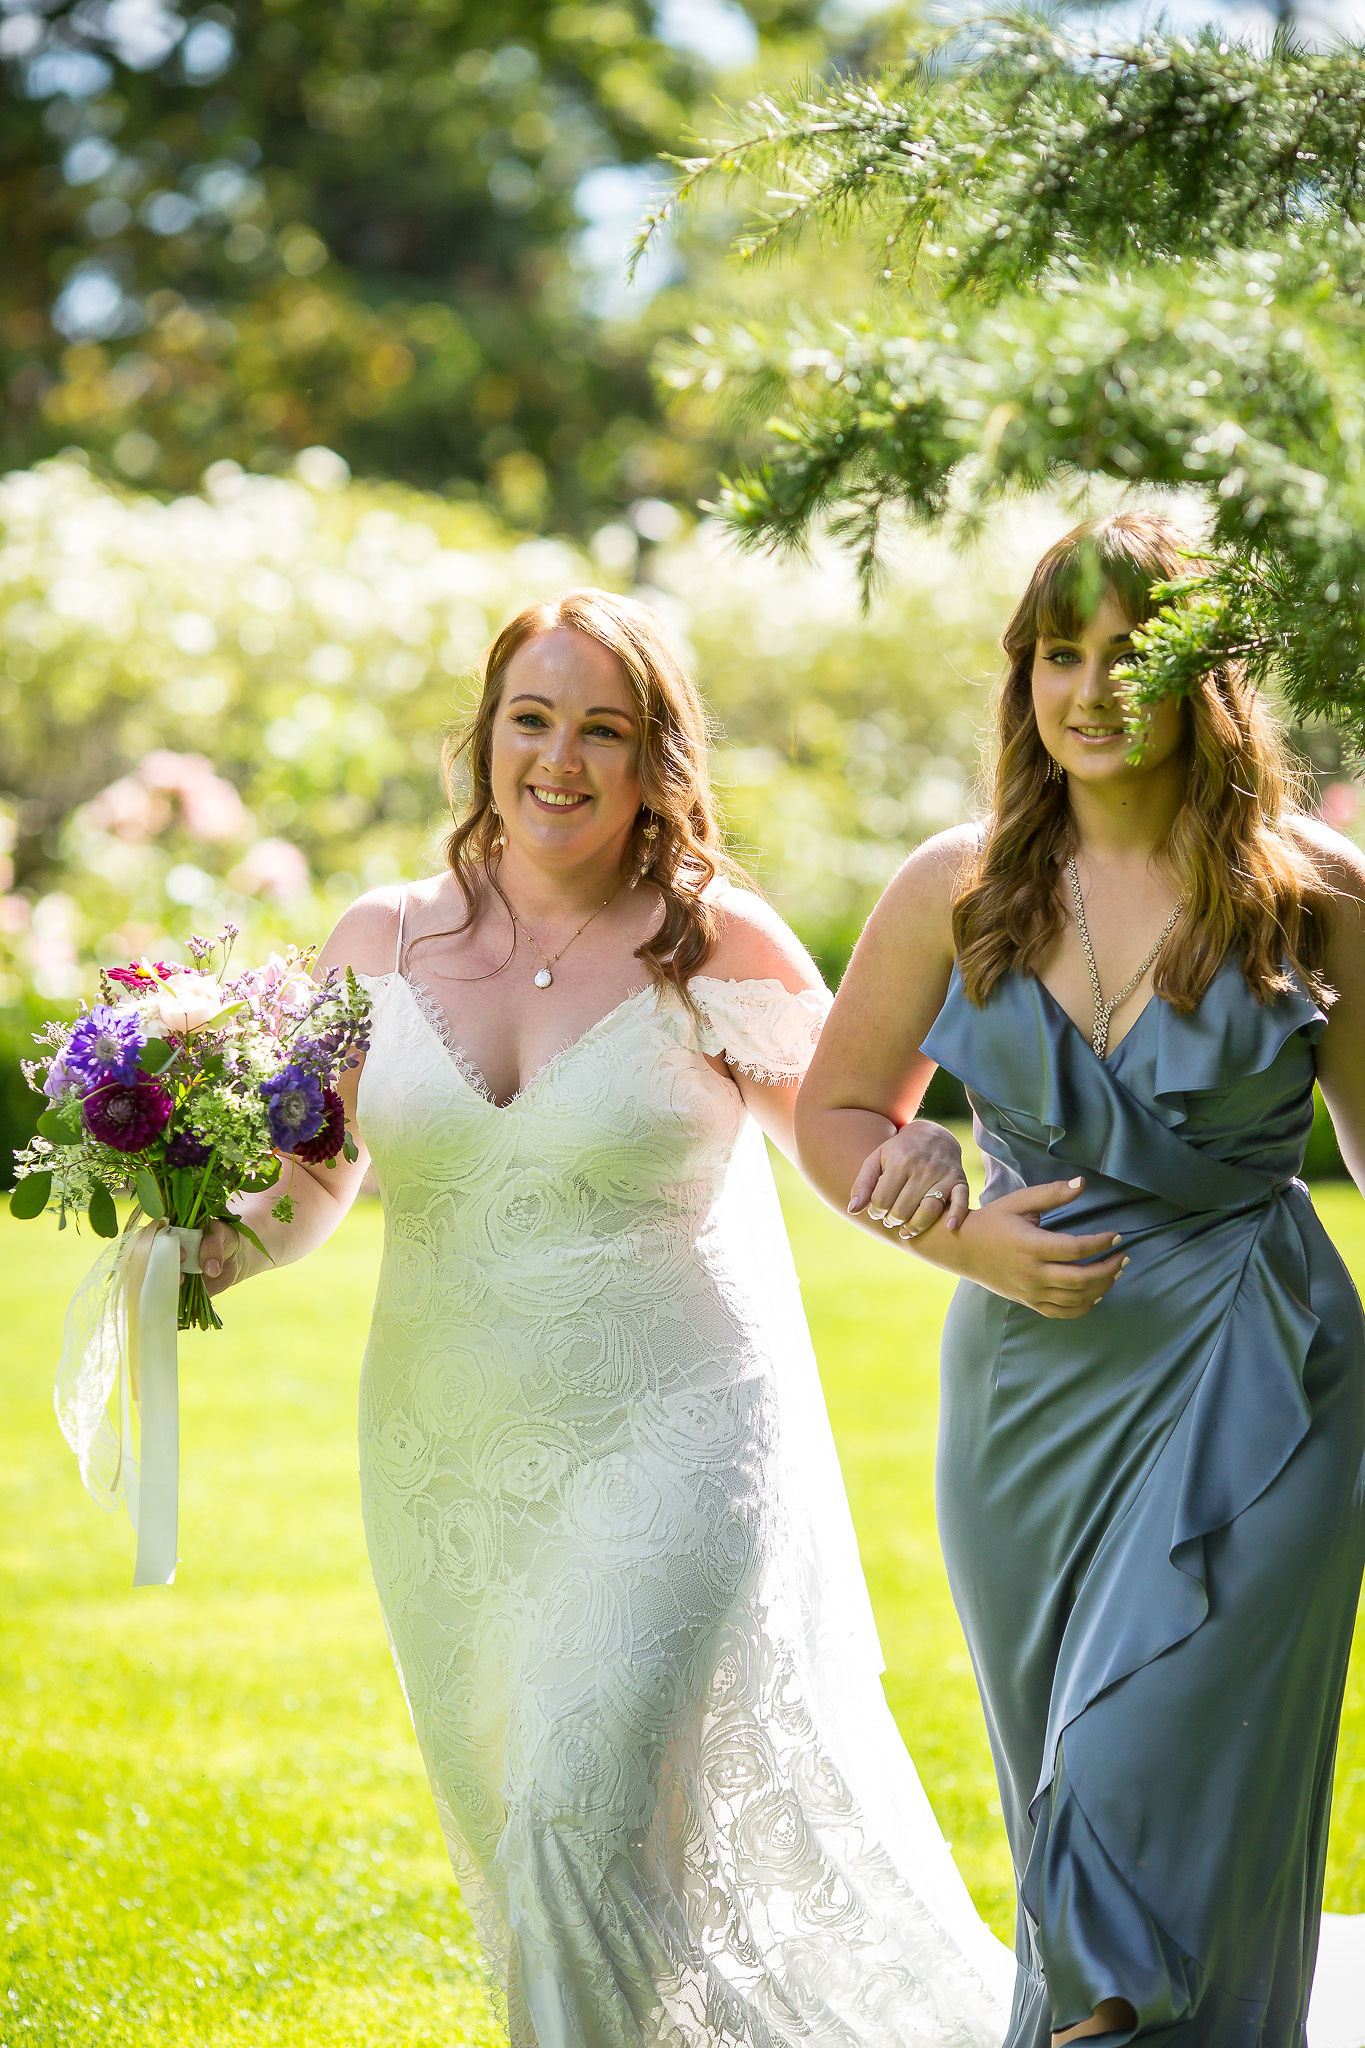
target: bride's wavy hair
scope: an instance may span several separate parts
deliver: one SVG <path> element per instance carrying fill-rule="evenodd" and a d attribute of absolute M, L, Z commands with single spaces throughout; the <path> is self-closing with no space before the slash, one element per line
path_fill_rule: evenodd
<path fill-rule="evenodd" d="M 1226 956 L 1237 956 L 1250 989 L 1263 1002 L 1291 986 L 1291 968 L 1320 1001 L 1331 1000 L 1322 974 L 1330 893 L 1293 823 L 1304 815 L 1307 781 L 1287 750 L 1282 730 L 1239 664 L 1211 668 L 1184 703 L 1186 778 L 1183 800 L 1163 844 L 1185 909 L 1155 970 L 1155 989 L 1178 1013 L 1193 1010 Z M 1036 972 L 1062 929 L 1060 876 L 1076 842 L 1066 776 L 1057 777 L 1033 715 L 1032 666 L 1039 639 L 1075 639 L 1110 589 L 1132 625 L 1144 623 L 1156 610 L 1152 587 L 1189 574 L 1199 566 L 1195 545 L 1172 521 L 1152 513 L 1124 512 L 1084 523 L 1058 541 L 1041 559 L 1001 639 L 1008 661 L 998 703 L 995 759 L 989 809 L 977 852 L 959 881 L 952 922 L 964 993 L 980 1006 L 1007 971 Z"/>
<path fill-rule="evenodd" d="M 708 887 L 719 876 L 752 884 L 726 850 L 715 812 L 708 767 L 709 730 L 701 697 L 685 662 L 654 612 L 642 602 L 599 589 L 583 588 L 523 609 L 502 628 L 482 658 L 480 699 L 466 728 L 446 742 L 442 764 L 455 825 L 445 844 L 445 855 L 463 895 L 467 916 L 457 930 L 467 930 L 479 916 L 481 876 L 507 902 L 498 882 L 500 826 L 491 784 L 493 732 L 508 665 L 526 643 L 561 626 L 583 633 L 615 655 L 624 672 L 637 716 L 641 805 L 623 852 L 623 873 L 629 878 L 647 878 L 664 900 L 663 922 L 636 952 L 656 984 L 673 983 L 685 996 L 687 979 L 702 966 L 716 939 L 717 915 Z"/>

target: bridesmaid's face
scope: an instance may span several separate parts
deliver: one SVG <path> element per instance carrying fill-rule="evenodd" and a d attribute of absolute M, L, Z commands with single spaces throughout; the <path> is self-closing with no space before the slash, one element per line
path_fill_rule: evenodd
<path fill-rule="evenodd" d="M 1162 699 L 1150 708 L 1137 764 L 1127 760 L 1135 741 L 1123 728 L 1124 694 L 1112 681 L 1112 670 L 1132 654 L 1132 624 L 1111 587 L 1075 639 L 1059 636 L 1041 637 L 1035 645 L 1032 669 L 1033 706 L 1039 733 L 1049 753 L 1068 774 L 1093 785 L 1121 781 L 1156 772 L 1183 751 L 1185 734 L 1183 707 L 1174 699 Z"/>
<path fill-rule="evenodd" d="M 638 772 L 639 732 L 634 700 L 620 661 L 594 638 L 562 625 L 525 642 L 508 664 L 492 735 L 491 786 L 509 844 L 530 857 L 571 865 L 595 860 L 613 849 L 619 858 L 642 801 Z"/>

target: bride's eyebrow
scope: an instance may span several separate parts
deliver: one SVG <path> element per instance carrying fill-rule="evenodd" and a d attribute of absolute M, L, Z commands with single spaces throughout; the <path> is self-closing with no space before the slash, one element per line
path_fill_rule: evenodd
<path fill-rule="evenodd" d="M 633 722 L 632 714 L 615 706 L 590 707 L 583 715 L 587 717 L 608 716 L 616 718 L 629 725 Z M 536 703 L 550 709 L 555 709 L 553 701 L 539 693 L 519 693 L 508 701 L 508 707 L 521 702 Z"/>

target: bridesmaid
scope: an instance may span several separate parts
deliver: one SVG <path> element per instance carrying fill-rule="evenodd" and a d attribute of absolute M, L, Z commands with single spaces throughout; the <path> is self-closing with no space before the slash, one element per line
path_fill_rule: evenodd
<path fill-rule="evenodd" d="M 1115 677 L 1160 582 L 1188 571 L 1190 542 L 1164 518 L 1128 513 L 1082 526 L 1044 555 L 1008 628 L 992 807 L 983 828 L 941 834 L 909 859 L 868 923 L 797 1105 L 802 1164 L 830 1198 L 894 1218 L 900 1170 L 874 1149 L 888 1104 L 905 1117 L 937 1062 L 966 1082 L 988 1171 L 982 1205 L 955 1234 L 931 1227 L 915 1247 L 962 1278 L 945 1326 L 939 1484 L 943 1544 L 986 1711 L 1018 1881 L 1017 1982 L 1007 2048 L 1086 2039 L 1179 2048 L 1302 2048 L 1319 1926 L 1334 1750 L 1365 1546 L 1365 1328 L 1356 1294 L 1299 1178 L 1317 1077 L 1356 1183 L 1365 1185 L 1365 864 L 1358 849 L 1303 815 L 1285 749 L 1253 687 L 1232 667 L 1209 673 L 1189 699 L 1154 706 L 1135 754 Z M 1084 1232 L 1098 1259 L 1059 1238 L 1051 1265 L 1035 1258 L 1052 1220 Z M 1059 1172 L 1070 1178 L 1068 1205 L 1043 1222 Z"/>

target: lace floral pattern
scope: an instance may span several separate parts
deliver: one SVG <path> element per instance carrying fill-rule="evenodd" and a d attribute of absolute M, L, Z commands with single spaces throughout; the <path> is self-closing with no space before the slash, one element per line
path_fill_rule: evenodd
<path fill-rule="evenodd" d="M 702 1012 L 703 1024 L 697 1040 L 703 1053 L 724 1056 L 731 1066 L 755 1081 L 773 1083 L 799 1081 L 809 1066 L 832 998 L 822 989 L 791 993 L 777 980 L 726 981 L 697 975 L 689 987 Z"/>
<path fill-rule="evenodd" d="M 701 1022 L 668 994 L 631 997 L 499 1108 L 430 1008 L 398 975 L 370 979 L 377 1009 L 359 1104 L 386 1211 L 386 1247 L 361 1390 L 361 1467 L 367 1539 L 397 1663 L 454 1862 L 517 2048 L 789 2048 L 989 2048 L 1001 2037 L 1013 1963 L 977 1920 L 881 1697 L 876 1637 L 763 1142 L 708 1052 L 770 1078 L 800 1075 L 827 1005 L 766 983 L 694 982 Z"/>

